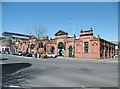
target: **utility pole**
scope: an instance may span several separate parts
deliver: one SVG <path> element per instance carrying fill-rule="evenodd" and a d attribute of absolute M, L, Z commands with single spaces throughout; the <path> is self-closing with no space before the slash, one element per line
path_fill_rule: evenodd
<path fill-rule="evenodd" d="M 68 18 L 72 20 L 72 24 L 73 36 L 73 45 L 72 43 L 73 51 L 73 58 L 74 56 L 74 49 L 75 51 L 74 46 L 74 36 L 75 38 L 74 29 L 74 19 L 72 18 Z"/>

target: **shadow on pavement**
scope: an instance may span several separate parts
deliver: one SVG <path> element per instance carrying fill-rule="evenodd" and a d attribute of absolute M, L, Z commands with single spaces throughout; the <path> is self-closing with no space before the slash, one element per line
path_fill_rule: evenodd
<path fill-rule="evenodd" d="M 15 72 L 21 69 L 31 66 L 31 64 L 29 63 L 11 63 L 7 64 L 2 64 L 2 75 L 3 77 L 7 75 Z"/>
<path fill-rule="evenodd" d="M 0 64 L 1 67 L 2 65 L 2 86 L 6 85 L 10 85 L 14 83 L 18 83 L 19 85 L 19 82 L 17 81 L 15 81 L 17 76 L 17 79 L 20 79 L 19 72 L 23 70 L 22 69 L 26 68 L 31 66 L 33 64 L 27 63 L 10 63 L 8 64 Z"/>
<path fill-rule="evenodd" d="M 0 61 L 4 60 L 8 60 L 8 58 L 0 58 Z"/>

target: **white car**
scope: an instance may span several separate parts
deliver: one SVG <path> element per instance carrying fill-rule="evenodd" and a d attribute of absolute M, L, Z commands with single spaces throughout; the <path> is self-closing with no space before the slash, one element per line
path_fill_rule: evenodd
<path fill-rule="evenodd" d="M 20 52 L 19 51 L 18 56 L 22 56 L 22 52 Z"/>
<path fill-rule="evenodd" d="M 57 55 L 50 53 L 46 53 L 46 56 L 49 58 L 56 58 L 57 56 Z"/>

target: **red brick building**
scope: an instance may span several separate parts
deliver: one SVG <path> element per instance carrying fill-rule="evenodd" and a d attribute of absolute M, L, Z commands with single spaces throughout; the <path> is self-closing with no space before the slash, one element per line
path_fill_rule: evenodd
<path fill-rule="evenodd" d="M 99 37 L 95 37 L 93 34 L 93 32 L 92 27 L 90 30 L 84 31 L 81 30 L 80 32 L 80 36 L 77 40 L 75 36 L 73 37 L 68 36 L 68 33 L 64 32 L 65 31 L 60 30 L 55 34 L 55 38 L 54 39 L 50 39 L 50 41 L 48 37 L 42 39 L 42 41 L 38 41 L 35 36 L 30 37 L 30 38 L 29 42 L 25 42 L 19 43 L 19 47 L 18 45 L 19 51 L 27 52 L 26 51 L 33 53 L 33 54 L 37 52 L 37 51 L 40 52 L 51 52 L 59 56 L 69 57 L 82 58 L 91 58 L 96 59 L 109 58 L 113 57 L 116 53 L 115 52 L 115 46 L 114 44 L 103 39 L 98 36 Z"/>

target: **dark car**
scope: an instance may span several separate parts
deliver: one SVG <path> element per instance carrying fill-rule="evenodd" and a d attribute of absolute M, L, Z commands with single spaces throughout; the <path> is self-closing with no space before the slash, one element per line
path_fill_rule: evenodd
<path fill-rule="evenodd" d="M 11 55 L 16 55 L 16 52 L 10 52 Z"/>
<path fill-rule="evenodd" d="M 25 56 L 29 57 L 32 57 L 32 54 L 29 53 Z"/>
<path fill-rule="evenodd" d="M 33 57 L 31 56 L 33 55 L 28 52 L 24 52 L 23 51 L 22 56 Z"/>
<path fill-rule="evenodd" d="M 36 52 L 35 55 L 36 59 L 38 54 L 39 56 L 38 57 L 40 58 L 42 56 L 40 55 L 44 53 L 42 52 Z"/>
<path fill-rule="evenodd" d="M 23 51 L 22 56 L 26 56 L 28 53 L 29 52 L 24 52 Z"/>

